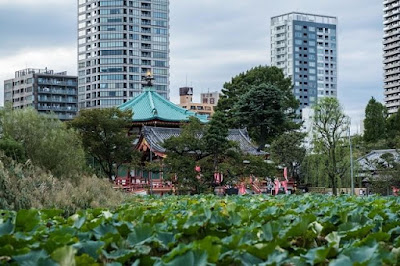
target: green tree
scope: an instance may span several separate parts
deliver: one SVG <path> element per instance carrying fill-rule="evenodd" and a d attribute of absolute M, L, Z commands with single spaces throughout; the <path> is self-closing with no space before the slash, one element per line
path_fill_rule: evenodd
<path fill-rule="evenodd" d="M 271 147 L 271 154 L 272 158 L 275 162 L 288 168 L 288 175 L 293 177 L 299 181 L 299 170 L 302 162 L 306 154 L 306 150 L 303 144 L 304 139 L 307 134 L 297 131 L 292 131 L 281 134 L 272 144 Z"/>
<path fill-rule="evenodd" d="M 232 143 L 227 139 L 229 133 L 229 129 L 227 125 L 225 114 L 217 110 L 214 114 L 205 133 L 204 139 L 207 151 L 209 152 L 212 157 L 213 161 L 213 165 L 214 171 L 218 171 L 218 165 L 221 158 L 229 149 L 233 147 Z"/>
<path fill-rule="evenodd" d="M 387 142 L 387 146 L 391 148 L 400 148 L 400 107 L 399 109 L 396 113 L 389 116 L 386 122 Z"/>
<path fill-rule="evenodd" d="M 294 111 L 299 107 L 299 103 L 295 98 L 293 94 L 291 78 L 285 78 L 285 77 L 281 69 L 275 67 L 263 66 L 259 66 L 251 69 L 232 78 L 230 82 L 225 83 L 222 90 L 222 96 L 218 103 L 217 109 L 226 113 L 227 117 L 228 127 L 233 128 L 237 128 L 239 125 L 237 119 L 238 117 L 233 108 L 234 106 L 241 96 L 248 92 L 251 87 L 258 86 L 262 84 L 270 84 L 276 87 L 280 92 L 282 99 L 283 110 L 292 117 L 294 116 Z"/>
<path fill-rule="evenodd" d="M 172 137 L 164 141 L 163 145 L 167 152 L 167 156 L 164 162 L 166 168 L 170 179 L 173 180 L 177 177 L 178 188 L 182 191 L 189 191 L 197 193 L 201 193 L 211 186 L 212 181 L 211 178 L 206 178 L 195 171 L 196 166 L 202 166 L 199 162 L 209 156 L 204 139 L 201 136 L 205 134 L 205 129 L 197 118 L 191 117 L 189 122 L 183 126 L 181 134 L 176 137 Z M 209 163 L 203 166 L 205 166 L 211 168 Z M 206 169 L 202 169 L 203 173 Z M 213 170 L 209 169 L 207 172 Z"/>
<path fill-rule="evenodd" d="M 235 114 L 240 127 L 247 127 L 253 139 L 255 139 L 258 145 L 260 150 L 264 149 L 265 144 L 281 133 L 286 130 L 285 126 L 288 118 L 285 112 L 284 102 L 285 100 L 280 90 L 275 86 L 271 84 L 262 84 L 257 86 L 252 87 L 240 97 L 235 105 Z"/>
<path fill-rule="evenodd" d="M 381 139 L 384 139 L 386 134 L 386 128 L 387 110 L 385 106 L 379 102 L 378 102 L 372 97 L 368 103 L 365 110 L 365 116 L 364 125 L 365 129 L 364 136 L 364 140 L 367 142 L 375 142 Z"/>
<path fill-rule="evenodd" d="M 123 163 L 131 163 L 134 153 L 132 141 L 134 137 L 129 135 L 128 132 L 132 122 L 132 111 L 122 111 L 115 107 L 114 108 L 100 109 L 82 110 L 79 115 L 69 124 L 80 133 L 85 151 L 99 163 L 101 168 L 106 175 L 110 179 L 117 174 L 117 170 Z"/>
<path fill-rule="evenodd" d="M 302 184 L 308 185 L 312 187 L 330 187 L 330 182 L 328 178 L 327 170 L 328 160 L 328 156 L 325 154 L 315 154 L 311 153 L 306 155 L 301 165 L 301 170 L 300 179 Z"/>
<path fill-rule="evenodd" d="M 1 122 L 4 138 L 19 143 L 23 146 L 25 155 L 35 165 L 49 171 L 54 175 L 58 177 L 74 177 L 82 172 L 84 164 L 84 154 L 79 136 L 73 129 L 68 129 L 64 123 L 49 116 L 39 114 L 35 109 L 26 109 L 14 110 L 7 108 L 1 112 Z M 22 154 L 17 144 L 13 146 Z"/>
<path fill-rule="evenodd" d="M 344 177 L 348 169 L 348 161 L 346 158 L 346 143 L 347 141 L 346 136 L 349 126 L 349 119 L 343 112 L 343 110 L 339 102 L 336 98 L 323 98 L 314 106 L 313 125 L 313 143 L 316 154 L 325 154 L 328 159 L 326 163 L 327 174 L 331 183 L 333 194 L 337 195 L 338 182 Z"/>

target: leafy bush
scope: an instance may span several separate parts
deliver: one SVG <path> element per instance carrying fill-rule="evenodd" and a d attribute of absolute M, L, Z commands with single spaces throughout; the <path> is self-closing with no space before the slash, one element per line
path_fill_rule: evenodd
<path fill-rule="evenodd" d="M 261 195 L 248 197 L 235 196 L 224 198 L 213 196 L 178 197 L 173 196 L 160 199 L 148 198 L 132 198 L 129 204 L 122 206 L 115 211 L 100 209 L 80 211 L 67 219 L 60 217 L 60 211 L 52 210 L 24 210 L 17 212 L 3 212 L 0 221 L 0 260 L 7 263 L 51 265 L 55 262 L 62 264 L 90 265 L 111 263 L 117 265 L 224 265 L 397 265 L 400 258 L 400 200 L 396 198 L 364 197 L 294 196 L 270 197 Z"/>
<path fill-rule="evenodd" d="M 0 139 L 0 150 L 4 152 L 5 155 L 13 159 L 13 160 L 21 162 L 26 160 L 25 151 L 25 150 L 22 144 L 12 139 L 8 138 L 4 138 Z"/>
<path fill-rule="evenodd" d="M 82 171 L 85 162 L 83 150 L 80 139 L 76 132 L 71 129 L 67 129 L 66 125 L 57 119 L 52 118 L 48 116 L 41 115 L 33 109 L 26 109 L 16 110 L 6 109 L 1 111 L 1 121 L 3 137 L 14 140 L 24 146 L 26 156 L 31 160 L 33 164 L 49 171 L 57 177 L 68 177 L 75 176 Z"/>
<path fill-rule="evenodd" d="M 124 198 L 123 194 L 114 190 L 108 180 L 100 179 L 96 177 L 81 176 L 80 178 L 68 179 L 62 179 L 56 178 L 47 172 L 39 168 L 32 165 L 30 161 L 25 164 L 19 164 L 5 157 L 0 158 L 0 209 L 18 210 L 23 209 L 37 208 L 41 209 L 46 208 L 55 208 L 62 209 L 65 214 L 71 214 L 80 209 L 106 207 L 114 207 L 118 206 L 123 202 Z"/>

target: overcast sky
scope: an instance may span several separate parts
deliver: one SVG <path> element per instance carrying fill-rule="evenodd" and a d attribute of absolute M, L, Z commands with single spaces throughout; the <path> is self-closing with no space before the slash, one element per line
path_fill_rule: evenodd
<path fill-rule="evenodd" d="M 193 85 L 196 96 L 201 92 L 220 90 L 224 82 L 228 81 L 234 76 L 254 66 L 270 64 L 270 17 L 293 11 L 337 16 L 339 21 L 338 30 L 339 43 L 338 90 L 339 98 L 347 113 L 352 117 L 353 129 L 360 124 L 366 104 L 371 96 L 383 101 L 382 38 L 383 34 L 382 17 L 382 0 L 284 0 L 280 1 L 272 0 L 171 0 L 170 6 L 171 76 L 171 100 L 178 103 L 178 87 L 186 85 L 186 75 L 189 85 Z M 25 68 L 46 68 L 77 74 L 76 49 L 76 0 L 0 0 L 0 105 L 3 101 L 3 79 L 13 78 L 15 71 Z"/>

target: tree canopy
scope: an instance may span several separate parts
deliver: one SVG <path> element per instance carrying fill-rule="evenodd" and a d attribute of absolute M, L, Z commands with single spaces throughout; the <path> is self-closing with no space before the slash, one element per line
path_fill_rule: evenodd
<path fill-rule="evenodd" d="M 345 154 L 346 137 L 349 127 L 349 119 L 343 112 L 343 110 L 339 102 L 336 98 L 330 98 L 326 97 L 319 100 L 318 104 L 315 105 L 313 109 L 314 112 L 313 117 L 313 142 L 315 153 L 327 156 L 326 164 L 327 174 L 331 183 L 333 194 L 337 196 L 337 183 L 346 173 L 349 167 Z"/>
<path fill-rule="evenodd" d="M 217 109 L 224 112 L 226 114 L 227 118 L 228 127 L 233 128 L 237 128 L 240 124 L 240 116 L 236 111 L 235 107 L 237 102 L 252 88 L 259 86 L 263 84 L 268 86 L 268 88 L 273 87 L 279 91 L 281 99 L 280 103 L 283 111 L 287 116 L 294 117 L 295 111 L 298 107 L 299 103 L 294 97 L 292 89 L 292 83 L 290 78 L 286 78 L 281 70 L 277 67 L 259 66 L 251 69 L 232 78 L 231 82 L 226 82 L 222 90 L 222 96 L 218 103 Z M 291 122 L 291 120 L 287 120 L 287 122 Z"/>
<path fill-rule="evenodd" d="M 89 109 L 80 111 L 80 115 L 70 122 L 70 125 L 80 133 L 85 150 L 87 154 L 95 158 L 100 165 L 103 171 L 110 179 L 114 176 L 116 176 L 118 167 L 125 163 L 130 163 L 134 153 L 132 140 L 134 136 L 129 136 L 129 128 L 131 127 L 132 119 L 132 111 L 122 111 L 115 107 L 114 108 L 100 109 Z"/>
<path fill-rule="evenodd" d="M 224 177 L 223 184 L 234 184 L 242 177 L 247 177 L 253 174 L 260 177 L 270 176 L 274 171 L 273 166 L 265 162 L 263 157 L 247 155 L 242 153 L 237 143 L 232 142 L 227 139 L 229 132 L 224 122 L 226 118 L 222 113 L 216 112 L 209 125 L 205 126 L 200 124 L 197 119 L 191 118 L 190 122 L 183 126 L 182 133 L 177 137 L 173 137 L 165 141 L 163 145 L 167 151 L 167 156 L 164 161 L 166 171 L 170 180 L 177 178 L 176 183 L 181 191 L 189 191 L 197 193 L 201 193 L 210 190 L 214 184 L 214 172 L 222 173 Z M 200 167 L 200 171 L 195 171 L 196 167 Z"/>
<path fill-rule="evenodd" d="M 393 148 L 400 148 L 400 107 L 399 109 L 396 113 L 389 116 L 386 122 L 387 142 L 388 147 Z"/>
<path fill-rule="evenodd" d="M 385 106 L 379 102 L 378 102 L 372 97 L 368 103 L 365 110 L 365 115 L 364 126 L 365 130 L 364 135 L 364 140 L 369 143 L 378 141 L 380 139 L 385 138 L 386 134 L 386 128 L 387 110 Z"/>
<path fill-rule="evenodd" d="M 169 174 L 169 179 L 174 181 L 176 177 L 179 188 L 183 191 L 190 191 L 198 193 L 201 193 L 211 186 L 212 180 L 210 176 L 204 177 L 206 176 L 201 177 L 199 172 L 196 172 L 196 166 L 204 166 L 199 163 L 210 154 L 207 151 L 204 139 L 200 137 L 205 133 L 204 127 L 203 127 L 198 119 L 191 117 L 189 122 L 183 126 L 181 134 L 176 137 L 172 137 L 164 141 L 163 145 L 167 152 L 167 156 L 164 162 L 166 168 Z"/>
<path fill-rule="evenodd" d="M 247 127 L 251 135 L 257 142 L 260 149 L 264 149 L 267 140 L 271 140 L 282 132 L 286 130 L 285 126 L 287 121 L 287 116 L 285 115 L 284 104 L 284 98 L 279 90 L 276 86 L 269 84 L 262 84 L 257 86 L 253 86 L 245 93 L 240 97 L 235 105 L 235 114 L 240 127 Z"/>
<path fill-rule="evenodd" d="M 288 168 L 289 172 L 288 171 L 289 176 L 294 177 L 299 182 L 299 174 L 300 166 L 306 154 L 306 149 L 303 144 L 304 139 L 306 134 L 298 131 L 289 131 L 291 132 L 286 132 L 281 135 L 272 143 L 271 148 L 271 154 L 272 158 L 275 162 L 284 166 Z"/>

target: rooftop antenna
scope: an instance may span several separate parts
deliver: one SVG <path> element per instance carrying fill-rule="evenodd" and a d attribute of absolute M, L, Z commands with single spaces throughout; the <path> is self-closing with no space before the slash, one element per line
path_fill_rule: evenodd
<path fill-rule="evenodd" d="M 187 75 L 186 73 L 186 87 L 188 86 L 187 83 L 188 85 L 188 80 Z"/>

